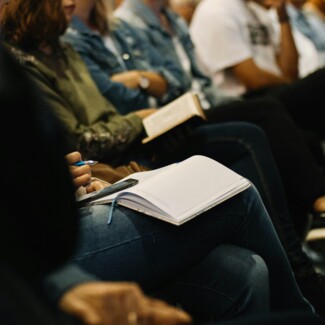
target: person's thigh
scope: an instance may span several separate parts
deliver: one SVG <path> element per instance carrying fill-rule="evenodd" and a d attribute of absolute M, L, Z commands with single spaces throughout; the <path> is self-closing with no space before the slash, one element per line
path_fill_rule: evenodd
<path fill-rule="evenodd" d="M 73 259 L 80 267 L 104 280 L 113 281 L 136 281 L 147 292 L 151 291 L 176 280 L 199 263 L 213 250 L 221 244 L 230 244 L 245 248 L 257 253 L 265 262 L 270 273 L 271 306 L 276 309 L 291 308 L 310 308 L 302 298 L 294 279 L 292 271 L 271 221 L 254 186 L 251 187 L 232 198 L 198 216 L 194 219 L 178 227 L 122 207 L 117 207 L 114 211 L 111 223 L 107 224 L 110 206 L 104 205 L 81 209 L 81 213 L 79 233 L 79 244 Z"/>
<path fill-rule="evenodd" d="M 304 129 L 317 131 L 324 137 L 325 134 L 324 129 L 325 116 L 324 101 L 324 96 L 325 72 L 325 68 L 322 68 L 303 78 L 297 80 L 288 84 L 268 88 L 263 91 L 254 93 L 249 97 L 253 98 L 266 96 L 277 99 L 284 105 L 288 112 L 293 118 L 299 127 Z"/>
<path fill-rule="evenodd" d="M 201 215 L 181 226 L 175 226 L 156 219 L 119 206 L 114 209 L 113 217 L 111 223 L 107 224 L 108 216 L 111 206 L 107 205 L 96 205 L 89 208 L 80 209 L 81 215 L 80 221 L 79 242 L 74 259 L 81 267 L 105 280 L 120 281 L 135 281 L 139 283 L 145 288 L 150 290 L 176 278 L 198 263 L 212 250 L 221 243 L 232 241 L 235 235 L 240 237 L 240 232 L 244 234 L 246 230 L 244 226 L 247 209 L 243 196 L 255 194 L 249 188 L 245 192 L 209 210 Z"/>

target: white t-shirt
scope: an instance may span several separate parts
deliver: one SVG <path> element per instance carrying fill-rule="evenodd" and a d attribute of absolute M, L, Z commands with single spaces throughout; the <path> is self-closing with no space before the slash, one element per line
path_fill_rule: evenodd
<path fill-rule="evenodd" d="M 228 68 L 246 60 L 252 58 L 259 67 L 280 76 L 281 72 L 276 61 L 276 53 L 279 41 L 273 27 L 268 11 L 252 2 L 247 3 L 245 0 L 202 0 L 197 7 L 191 22 L 190 31 L 192 39 L 196 47 L 197 55 L 202 68 L 224 92 L 230 95 L 241 95 L 246 91 L 245 86 L 232 74 Z"/>

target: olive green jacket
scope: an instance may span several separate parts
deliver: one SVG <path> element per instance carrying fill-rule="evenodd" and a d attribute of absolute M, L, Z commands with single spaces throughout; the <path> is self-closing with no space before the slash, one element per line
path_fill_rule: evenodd
<path fill-rule="evenodd" d="M 52 107 L 55 113 L 67 128 L 76 144 L 76 148 L 80 151 L 85 159 L 87 158 L 112 161 L 114 159 L 105 159 L 125 152 L 129 145 L 138 139 L 143 130 L 143 125 L 141 119 L 133 113 L 123 116 L 118 113 L 111 103 L 104 98 L 91 78 L 86 66 L 77 53 L 69 45 L 62 45 L 62 53 L 54 55 L 48 56 L 39 52 L 33 53 L 25 53 L 13 47 L 8 47 L 25 69 L 28 75 L 34 80 L 41 90 L 42 94 Z"/>

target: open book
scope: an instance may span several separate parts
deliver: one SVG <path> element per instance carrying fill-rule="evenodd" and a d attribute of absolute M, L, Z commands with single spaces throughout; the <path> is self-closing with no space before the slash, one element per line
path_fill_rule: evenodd
<path fill-rule="evenodd" d="M 249 181 L 223 165 L 208 157 L 197 155 L 189 158 L 181 162 L 169 165 L 165 167 L 151 171 L 135 173 L 128 176 L 121 181 L 131 178 L 138 180 L 138 183 L 134 186 L 105 197 L 95 200 L 91 204 L 111 203 L 115 199 L 116 203 L 151 216 L 176 225 L 180 225 L 209 209 L 218 204 L 232 197 L 250 186 Z"/>
<path fill-rule="evenodd" d="M 205 120 L 206 118 L 204 113 L 201 107 L 200 102 L 197 95 L 193 92 L 188 92 L 166 105 L 162 107 L 155 113 L 143 119 L 144 128 L 148 136 L 141 142 L 146 143 L 152 140 L 179 125 L 189 120 L 194 117 L 199 117 Z"/>

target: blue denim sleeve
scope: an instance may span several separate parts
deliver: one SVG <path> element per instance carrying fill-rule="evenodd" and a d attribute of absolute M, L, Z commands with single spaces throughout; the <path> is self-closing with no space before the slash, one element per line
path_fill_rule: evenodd
<path fill-rule="evenodd" d="M 59 269 L 48 275 L 43 282 L 43 286 L 45 293 L 50 300 L 54 302 L 58 302 L 62 295 L 66 293 L 69 289 L 79 284 L 92 281 L 99 281 L 95 276 L 82 270 L 76 265 L 70 263 L 65 265 Z"/>
<path fill-rule="evenodd" d="M 147 61 L 147 65 L 146 69 L 157 73 L 163 76 L 167 82 L 168 86 L 167 92 L 160 98 L 158 100 L 159 106 L 163 105 L 178 97 L 188 90 L 190 86 L 190 80 L 186 75 L 181 66 L 172 59 L 165 56 L 151 44 L 150 39 L 147 34 L 145 30 L 135 27 L 123 22 L 123 27 L 129 29 L 131 36 L 137 40 L 138 48 L 143 54 Z"/>
<path fill-rule="evenodd" d="M 120 83 L 112 81 L 108 72 L 101 68 L 91 54 L 93 50 L 90 45 L 89 45 L 81 39 L 74 37 L 69 37 L 69 35 L 65 35 L 63 39 L 66 42 L 70 43 L 79 54 L 86 64 L 89 71 L 98 88 L 105 98 L 107 98 L 116 108 L 122 115 L 124 115 L 139 109 L 148 108 L 149 106 L 149 96 L 139 89 L 131 89 Z"/>

